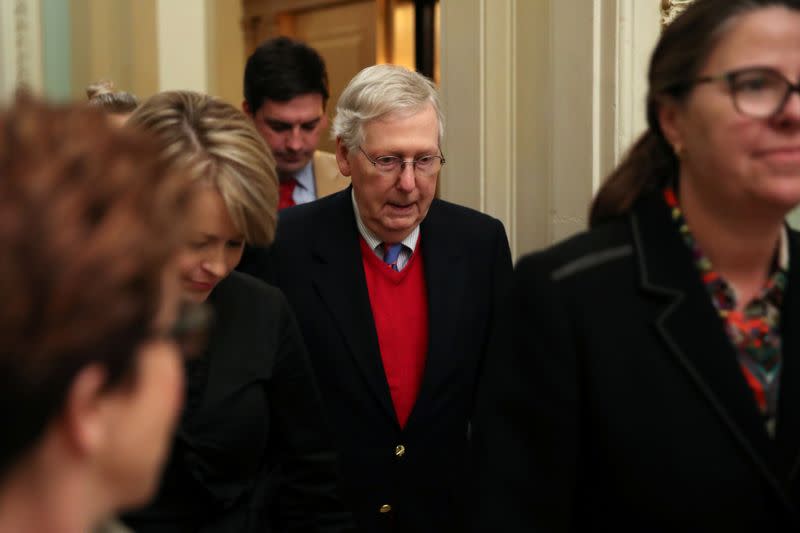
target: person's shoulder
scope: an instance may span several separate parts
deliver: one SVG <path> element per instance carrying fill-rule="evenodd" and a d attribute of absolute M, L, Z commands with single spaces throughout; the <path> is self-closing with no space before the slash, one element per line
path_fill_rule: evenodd
<path fill-rule="evenodd" d="M 278 215 L 278 225 L 275 239 L 284 239 L 289 235 L 297 233 L 305 233 L 323 223 L 327 219 L 334 216 L 340 216 L 343 209 L 350 205 L 350 188 L 346 189 L 310 202 L 294 206 L 281 210 Z"/>
<path fill-rule="evenodd" d="M 633 257 L 635 253 L 629 223 L 627 217 L 621 217 L 580 233 L 555 244 L 543 250 L 524 255 L 517 263 L 516 268 L 518 275 L 543 275 L 554 281 L 560 281 L 569 278 L 588 274 L 604 267 L 612 267 Z"/>
<path fill-rule="evenodd" d="M 248 274 L 237 271 L 233 271 L 217 285 L 212 295 L 213 300 L 220 304 L 230 306 L 246 306 L 255 305 L 278 306 L 282 305 L 285 298 L 282 292 L 277 288 Z"/>
<path fill-rule="evenodd" d="M 426 217 L 428 225 L 434 225 L 445 229 L 448 234 L 454 237 L 459 234 L 474 238 L 482 234 L 493 233 L 503 229 L 502 222 L 496 218 L 471 208 L 439 199 L 434 199 Z"/>
<path fill-rule="evenodd" d="M 314 159 L 315 163 L 330 164 L 337 165 L 336 157 L 334 153 L 329 152 L 321 150 L 316 150 L 314 153 Z"/>

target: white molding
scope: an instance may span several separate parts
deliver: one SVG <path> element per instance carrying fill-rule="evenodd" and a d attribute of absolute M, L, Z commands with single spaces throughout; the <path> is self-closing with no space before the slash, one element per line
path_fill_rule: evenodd
<path fill-rule="evenodd" d="M 614 149 L 614 162 L 618 162 L 629 147 L 647 127 L 646 118 L 647 70 L 651 54 L 660 33 L 660 15 L 659 6 L 655 1 L 645 2 L 638 0 L 616 0 L 618 24 L 617 37 L 617 52 L 616 131 Z"/>
<path fill-rule="evenodd" d="M 0 99 L 7 99 L 12 96 L 17 87 L 25 86 L 35 93 L 41 93 L 43 85 L 41 18 L 40 0 L 0 0 Z"/>
<path fill-rule="evenodd" d="M 442 175 L 441 194 L 446 199 L 487 212 L 504 222 L 514 257 L 569 236 L 586 227 L 589 203 L 602 178 L 613 168 L 645 125 L 644 103 L 647 61 L 660 30 L 660 0 L 442 0 L 442 99 L 447 123 L 444 147 L 448 162 Z"/>

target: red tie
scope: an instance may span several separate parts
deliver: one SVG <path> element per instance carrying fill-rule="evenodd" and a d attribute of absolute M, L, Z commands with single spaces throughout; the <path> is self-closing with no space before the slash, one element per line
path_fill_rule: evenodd
<path fill-rule="evenodd" d="M 278 208 L 279 210 L 296 205 L 293 196 L 294 189 L 297 185 L 297 181 L 293 177 L 279 182 L 279 201 Z"/>

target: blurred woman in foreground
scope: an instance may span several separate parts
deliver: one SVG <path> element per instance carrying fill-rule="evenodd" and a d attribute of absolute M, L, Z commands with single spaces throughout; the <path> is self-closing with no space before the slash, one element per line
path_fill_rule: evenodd
<path fill-rule="evenodd" d="M 166 92 L 153 96 L 139 107 L 127 124 L 157 136 L 162 157 L 193 180 L 192 198 L 187 219 L 188 241 L 179 259 L 182 295 L 189 301 L 208 302 L 214 311 L 214 322 L 204 356 L 187 363 L 188 398 L 174 446 L 157 498 L 149 507 L 125 519 L 139 533 L 187 531 L 244 533 L 257 531 L 336 532 L 349 528 L 349 514 L 343 511 L 336 496 L 336 462 L 305 347 L 287 302 L 280 291 L 233 269 L 240 260 L 245 242 L 263 246 L 270 244 L 275 231 L 278 191 L 274 162 L 264 142 L 249 118 L 231 105 L 208 96 L 190 92 Z"/>
<path fill-rule="evenodd" d="M 696 0 L 663 32 L 650 62 L 647 110 L 649 128 L 599 191 L 591 211 L 591 230 L 519 262 L 500 348 L 490 357 L 480 395 L 474 433 L 479 475 L 478 528 L 499 531 L 799 531 L 800 519 L 800 236 L 785 225 L 784 217 L 800 200 L 800 0 Z"/>
<path fill-rule="evenodd" d="M 115 130 L 100 112 L 80 106 L 54 109 L 22 99 L 9 110 L 0 112 L 0 267 L 0 497 L 0 532 L 86 533 L 97 522 L 120 509 L 142 504 L 153 494 L 181 402 L 183 377 L 178 347 L 172 335 L 178 316 L 178 283 L 175 260 L 185 196 L 180 179 L 169 176 L 168 168 L 156 158 L 154 145 L 134 132 Z"/>

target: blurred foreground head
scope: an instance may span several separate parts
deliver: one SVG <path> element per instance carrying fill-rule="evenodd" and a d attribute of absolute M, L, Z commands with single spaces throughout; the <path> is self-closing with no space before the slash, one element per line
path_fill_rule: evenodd
<path fill-rule="evenodd" d="M 0 111 L 0 247 L 5 255 L 0 265 L 0 396 L 0 530 L 31 531 L 76 531 L 118 508 L 142 503 L 151 495 L 171 434 L 182 393 L 182 369 L 178 348 L 169 333 L 177 317 L 178 287 L 174 256 L 182 235 L 181 224 L 186 202 L 185 186 L 157 157 L 158 150 L 144 134 L 113 128 L 100 111 L 81 106 L 52 108 L 21 95 L 11 109 Z"/>

